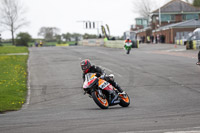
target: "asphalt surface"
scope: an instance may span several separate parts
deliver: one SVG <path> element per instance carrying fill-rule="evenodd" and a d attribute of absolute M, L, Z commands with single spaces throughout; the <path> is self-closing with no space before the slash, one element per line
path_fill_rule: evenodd
<path fill-rule="evenodd" d="M 29 65 L 29 90 L 26 104 L 20 111 L 8 112 L 4 114 L 0 114 L 0 133 L 106 133 L 141 133 L 145 132 L 150 133 L 170 133 L 180 131 L 185 131 L 185 133 L 196 133 L 200 131 L 200 67 L 195 65 L 198 51 L 190 50 L 186 51 L 184 47 L 164 44 L 160 45 L 150 45 L 142 44 L 139 49 L 132 49 L 130 55 L 126 55 L 124 50 L 120 49 L 100 47 L 85 47 L 81 46 L 61 47 L 52 47 L 30 48 Z M 92 63 L 103 67 L 107 74 L 113 73 L 117 82 L 129 95 L 131 102 L 130 107 L 123 108 L 118 105 L 110 107 L 106 110 L 102 110 L 95 104 L 93 100 L 86 95 L 83 95 L 82 86 L 82 75 L 80 67 L 80 61 L 86 58 L 90 59 Z"/>

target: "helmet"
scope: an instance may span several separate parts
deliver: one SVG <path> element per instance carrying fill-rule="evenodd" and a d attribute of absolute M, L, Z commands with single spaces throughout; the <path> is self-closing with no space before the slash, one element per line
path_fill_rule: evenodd
<path fill-rule="evenodd" d="M 89 59 L 84 59 L 86 60 L 82 60 L 80 64 L 81 66 L 82 71 L 85 73 L 87 73 L 91 67 L 91 64 Z"/>
<path fill-rule="evenodd" d="M 114 81 L 114 75 L 112 74 L 109 75 L 110 80 Z"/>

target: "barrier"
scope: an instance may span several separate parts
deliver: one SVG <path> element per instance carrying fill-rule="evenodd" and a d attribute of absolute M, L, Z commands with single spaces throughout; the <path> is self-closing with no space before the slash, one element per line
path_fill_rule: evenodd
<path fill-rule="evenodd" d="M 69 44 L 56 44 L 56 46 L 69 46 Z"/>
<path fill-rule="evenodd" d="M 188 41 L 186 45 L 186 49 L 192 49 L 197 50 L 195 49 L 200 49 L 200 40 L 194 40 L 192 41 Z"/>
<path fill-rule="evenodd" d="M 119 40 L 109 41 L 111 40 L 107 41 L 104 43 L 105 48 L 106 47 L 115 48 L 123 48 L 124 46 L 124 41 L 123 40 Z"/>
<path fill-rule="evenodd" d="M 104 39 L 86 39 L 81 41 L 80 42 L 79 40 L 78 45 L 87 46 L 104 46 Z"/>
<path fill-rule="evenodd" d="M 86 39 L 78 42 L 78 45 L 85 46 L 103 46 L 113 48 L 123 48 L 124 46 L 124 40 L 106 40 L 106 41 L 103 39 Z M 139 41 L 135 42 L 138 44 L 133 44 L 134 49 L 135 48 L 139 48 Z"/>
<path fill-rule="evenodd" d="M 176 44 L 179 45 L 185 45 L 185 42 L 188 40 L 184 39 L 180 39 L 182 40 L 176 40 Z"/>

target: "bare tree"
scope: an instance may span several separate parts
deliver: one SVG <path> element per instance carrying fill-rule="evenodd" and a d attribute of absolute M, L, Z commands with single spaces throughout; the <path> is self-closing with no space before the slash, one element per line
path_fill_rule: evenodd
<path fill-rule="evenodd" d="M 28 21 L 26 21 L 25 17 L 22 16 L 25 14 L 25 9 L 22 5 L 19 0 L 0 0 L 0 15 L 1 17 L 0 22 L 5 30 L 7 30 L 11 31 L 12 40 L 12 44 L 15 45 L 14 33 L 20 28 L 28 24 Z"/>
<path fill-rule="evenodd" d="M 172 0 L 162 0 L 162 3 L 157 1 L 158 0 L 133 0 L 133 11 L 138 13 L 141 17 L 148 17 L 146 18 L 150 17 L 150 14 L 155 10 L 161 7 L 165 4 L 171 1 Z M 182 0 L 190 4 L 192 4 L 194 0 Z"/>
<path fill-rule="evenodd" d="M 157 9 L 161 6 L 163 6 L 159 4 L 161 3 L 156 3 L 159 1 L 155 0 L 133 0 L 133 11 L 138 13 L 141 17 L 146 17 L 146 18 L 150 17 L 152 11 L 156 10 Z M 171 1 L 169 0 L 163 0 L 162 3 L 167 1 Z"/>
<path fill-rule="evenodd" d="M 149 17 L 150 14 L 152 10 L 152 6 L 153 6 L 150 1 L 151 0 L 136 0 L 138 1 L 134 0 L 133 3 L 134 9 L 133 7 L 134 10 L 132 11 L 140 13 L 138 14 L 141 15 L 141 17 Z"/>
<path fill-rule="evenodd" d="M 54 40 L 57 34 L 58 35 L 60 31 L 60 29 L 56 27 L 41 27 L 39 32 L 38 33 L 39 36 L 43 36 L 45 38 L 43 39 L 50 40 Z"/>

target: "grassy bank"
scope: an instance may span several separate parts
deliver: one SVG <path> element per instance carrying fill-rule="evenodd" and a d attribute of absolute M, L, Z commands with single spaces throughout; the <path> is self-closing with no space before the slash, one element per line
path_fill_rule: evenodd
<path fill-rule="evenodd" d="M 27 63 L 28 55 L 5 55 L 3 54 L 10 53 L 21 53 L 28 52 L 28 49 L 25 47 L 0 47 L 0 94 L 0 112 L 17 110 L 21 108 L 23 104 L 26 100 L 27 88 Z"/>
<path fill-rule="evenodd" d="M 27 47 L 23 47 L 9 46 L 1 46 L 0 49 L 0 54 L 4 54 L 13 53 L 28 53 L 28 51 Z"/>

